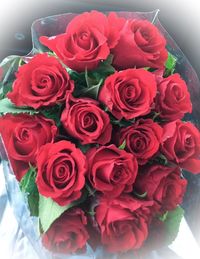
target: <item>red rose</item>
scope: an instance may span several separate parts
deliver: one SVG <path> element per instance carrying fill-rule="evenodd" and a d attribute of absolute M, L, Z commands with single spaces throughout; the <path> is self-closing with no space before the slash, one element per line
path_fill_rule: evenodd
<path fill-rule="evenodd" d="M 153 202 L 149 201 L 144 201 L 135 199 L 128 195 L 123 195 L 119 197 L 114 199 L 110 199 L 102 196 L 99 200 L 99 204 L 95 210 L 95 218 L 98 225 L 101 236 L 101 240 L 102 244 L 106 246 L 107 250 L 114 253 L 119 252 L 123 252 L 140 248 L 146 239 L 148 235 L 148 226 L 150 222 L 151 218 L 151 206 L 153 206 Z"/>
<path fill-rule="evenodd" d="M 116 68 L 120 69 L 124 69 L 136 67 L 149 67 L 158 68 L 163 67 L 168 56 L 167 51 L 165 48 L 166 44 L 166 40 L 159 31 L 157 27 L 150 22 L 146 20 L 128 20 L 125 25 L 121 31 L 119 42 L 116 46 L 112 51 L 114 58 L 113 63 Z"/>
<path fill-rule="evenodd" d="M 111 138 L 112 128 L 108 114 L 101 109 L 98 102 L 92 99 L 86 98 L 77 98 L 70 97 L 72 98 L 67 99 L 66 106 L 65 110 L 63 112 L 61 117 L 61 121 L 67 133 L 76 138 L 80 140 L 82 144 L 97 143 L 103 145 L 109 142 Z"/>
<path fill-rule="evenodd" d="M 167 157 L 168 160 L 173 162 L 177 164 L 182 168 L 187 170 L 193 173 L 200 173 L 200 134 L 198 129 L 190 122 L 183 122 L 178 120 L 173 122 L 167 123 L 164 127 L 162 150 L 163 154 Z"/>
<path fill-rule="evenodd" d="M 84 249 L 87 241 L 89 237 L 88 233 L 86 229 L 87 221 L 87 219 L 82 210 L 78 208 L 73 208 L 68 211 L 64 212 L 51 226 L 49 230 L 43 235 L 42 240 L 43 245 L 49 250 L 54 252 L 55 253 L 73 253 L 80 250 Z"/>
<path fill-rule="evenodd" d="M 36 162 L 36 156 L 38 152 L 40 147 L 45 144 L 53 141 L 55 136 L 57 132 L 57 128 L 53 120 L 48 119 L 42 116 L 32 116 L 25 114 L 14 115 L 8 114 L 0 118 L 0 134 L 1 134 L 14 172 L 18 181 L 22 180 L 21 179 L 29 169 L 29 163 L 35 166 Z"/>
<path fill-rule="evenodd" d="M 80 149 L 76 148 L 74 144 L 68 141 L 63 140 L 56 143 L 48 144 L 41 147 L 37 157 L 37 163 L 38 171 L 36 179 L 36 183 L 39 191 L 42 195 L 46 197 L 50 197 L 61 206 L 69 204 L 75 200 L 78 200 L 81 196 L 81 191 L 84 186 L 85 182 L 86 162 L 84 154 L 82 153 Z"/>
<path fill-rule="evenodd" d="M 138 167 L 137 162 L 135 158 L 132 154 L 128 153 L 125 151 L 120 149 L 113 145 L 108 146 L 103 146 L 99 148 L 92 148 L 87 152 L 86 156 L 88 163 L 88 171 L 87 175 L 90 182 L 93 188 L 101 192 L 110 197 L 114 197 L 119 196 L 123 192 L 128 193 L 132 191 L 132 186 L 135 181 L 137 174 Z"/>
<path fill-rule="evenodd" d="M 7 94 L 8 98 L 17 106 L 29 106 L 35 109 L 45 106 L 50 106 L 64 101 L 66 97 L 66 93 L 70 93 L 73 91 L 74 85 L 73 81 L 70 79 L 68 74 L 64 67 L 61 65 L 55 57 L 50 57 L 46 54 L 38 54 L 32 58 L 30 62 L 20 67 L 17 74 L 16 79 L 13 84 L 13 91 Z"/>
<path fill-rule="evenodd" d="M 158 94 L 156 98 L 156 111 L 160 113 L 159 116 L 160 117 L 167 120 L 172 121 L 177 119 L 181 119 L 183 118 L 185 113 L 191 113 L 192 111 L 192 104 L 190 99 L 190 95 L 188 91 L 186 83 L 181 78 L 179 74 L 175 74 L 163 79 L 158 85 Z"/>
<path fill-rule="evenodd" d="M 112 114 L 119 120 L 123 118 L 123 117 L 128 120 L 139 116 L 144 115 L 150 112 L 157 89 L 155 77 L 153 74 L 143 69 L 129 69 L 119 72 L 118 72 L 106 78 L 104 85 L 103 85 L 99 95 L 99 100 L 106 105 Z"/>
<path fill-rule="evenodd" d="M 69 24 L 66 29 L 66 33 L 58 35 L 54 37 L 49 38 L 44 36 L 40 38 L 40 42 L 56 53 L 59 58 L 68 66 L 73 69 L 79 72 L 96 68 L 98 64 L 101 60 L 105 60 L 108 56 L 110 52 L 110 48 L 113 48 L 117 44 L 119 37 L 119 31 L 122 26 L 124 22 L 124 18 L 119 18 L 113 13 L 108 16 L 108 18 L 103 14 L 99 12 L 95 11 L 86 12 L 75 17 Z"/>
<path fill-rule="evenodd" d="M 147 119 L 145 120 L 141 119 L 132 124 L 131 126 L 124 128 L 120 131 L 119 144 L 120 145 L 122 144 L 125 139 L 126 143 L 125 150 L 135 155 L 137 159 L 139 164 L 145 164 L 152 156 L 156 154 L 159 149 L 162 139 L 163 129 L 156 123 L 152 120 L 151 119 Z"/>
<path fill-rule="evenodd" d="M 146 193 L 146 199 L 156 201 L 161 207 L 161 211 L 171 210 L 175 209 L 180 203 L 181 205 L 184 194 L 186 190 L 187 182 L 185 179 L 181 178 L 181 170 L 177 167 L 168 167 L 161 165 L 151 165 L 153 166 L 144 167 L 138 176 L 134 185 L 135 190 L 140 194 Z"/>

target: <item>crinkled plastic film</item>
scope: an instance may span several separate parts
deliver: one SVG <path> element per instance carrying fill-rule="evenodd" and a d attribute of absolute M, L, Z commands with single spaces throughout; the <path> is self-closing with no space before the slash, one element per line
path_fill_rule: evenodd
<path fill-rule="evenodd" d="M 38 219 L 30 216 L 26 198 L 21 192 L 17 181 L 10 166 L 2 140 L 0 139 L 0 149 L 1 161 L 4 173 L 6 186 L 6 194 L 0 197 L 0 202 L 1 206 L 0 211 L 0 224 L 3 224 L 1 219 L 2 219 L 7 210 L 7 206 L 11 206 L 18 225 L 15 235 L 13 238 L 13 258 L 28 259 L 34 258 L 49 259 L 63 259 L 68 258 L 72 259 L 101 258 L 108 258 L 101 248 L 99 248 L 94 252 L 88 245 L 87 248 L 86 254 L 82 255 L 73 255 L 69 256 L 65 255 L 54 255 L 44 249 L 41 243 L 38 228 Z M 158 20 L 158 10 L 151 12 L 117 12 L 119 16 L 122 16 L 126 18 L 133 18 L 146 19 L 154 23 L 164 35 L 167 40 L 167 48 L 177 59 L 176 71 L 179 72 L 186 82 L 191 95 L 193 106 L 193 113 L 191 117 L 198 127 L 198 118 L 200 118 L 199 102 L 200 98 L 200 82 L 194 70 L 180 49 Z M 10 56 L 4 59 L 0 65 L 4 71 L 3 79 L 5 82 L 14 76 L 15 73 L 21 58 L 25 60 L 39 52 L 48 51 L 48 49 L 40 44 L 39 39 L 40 36 L 53 36 L 64 32 L 67 25 L 73 17 L 74 17 L 78 14 L 68 13 L 44 18 L 34 21 L 32 28 L 32 34 L 33 48 L 31 52 L 25 56 L 21 57 L 17 56 Z M 118 257 L 114 255 L 108 257 L 111 259 L 115 259 Z M 150 257 L 153 259 L 156 253 L 152 253 Z M 155 258 L 159 258 L 156 254 Z"/>

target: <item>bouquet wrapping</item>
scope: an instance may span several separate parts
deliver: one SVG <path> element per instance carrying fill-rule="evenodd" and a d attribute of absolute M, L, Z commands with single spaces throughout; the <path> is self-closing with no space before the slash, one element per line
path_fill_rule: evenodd
<path fill-rule="evenodd" d="M 0 148 L 8 197 L 16 218 L 23 232 L 39 258 L 121 258 L 125 257 L 138 258 L 150 255 L 150 251 L 168 245 L 175 239 L 183 212 L 181 205 L 188 181 L 184 178 L 184 170 L 196 174 L 200 172 L 200 136 L 198 128 L 200 85 L 195 72 L 179 48 L 160 23 L 157 17 L 158 11 L 146 13 L 120 12 L 103 14 L 96 11 L 82 14 L 66 14 L 44 18 L 34 22 L 32 29 L 33 49 L 26 57 L 10 56 L 1 63 L 0 114 L 0 132 L 2 137 Z"/>

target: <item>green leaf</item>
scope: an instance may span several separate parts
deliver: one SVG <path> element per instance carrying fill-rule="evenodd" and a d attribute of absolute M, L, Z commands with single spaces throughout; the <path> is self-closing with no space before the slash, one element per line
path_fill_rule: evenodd
<path fill-rule="evenodd" d="M 134 191 L 134 194 L 139 198 L 143 199 L 147 196 L 147 192 L 145 192 L 142 194 L 140 194 Z"/>
<path fill-rule="evenodd" d="M 162 154 L 160 153 L 158 156 L 153 159 L 154 160 L 149 161 L 150 163 L 151 164 L 156 162 L 157 163 L 165 166 L 169 165 L 168 159 Z"/>
<path fill-rule="evenodd" d="M 80 199 L 73 202 L 65 206 L 61 206 L 59 205 L 50 198 L 47 198 L 41 195 L 39 195 L 39 216 L 42 229 L 45 232 L 49 229 L 51 225 L 55 220 L 61 216 L 61 214 L 73 207 L 81 203 L 85 200 L 87 196 L 86 192 L 83 192 L 82 196 Z"/>
<path fill-rule="evenodd" d="M 127 127 L 132 125 L 135 121 L 135 119 L 129 120 L 125 120 L 123 117 L 121 120 L 117 120 L 113 115 L 109 114 L 111 123 L 120 127 Z"/>
<path fill-rule="evenodd" d="M 38 113 L 39 113 L 39 111 L 26 107 L 17 107 L 13 105 L 15 104 L 11 104 L 13 103 L 7 98 L 3 98 L 5 99 L 0 100 L 0 116 L 8 113 L 16 114 L 21 113 L 27 113 L 31 115 Z"/>
<path fill-rule="evenodd" d="M 159 220 L 163 222 L 166 220 L 169 212 L 167 210 L 163 215 L 159 216 Z"/>
<path fill-rule="evenodd" d="M 28 202 L 30 210 L 32 216 L 38 216 L 38 211 L 39 195 L 36 183 L 35 184 L 36 174 L 36 168 L 35 168 L 31 166 L 29 170 L 24 176 L 21 180 L 19 186 L 20 184 L 20 187 L 21 191 L 27 194 Z"/>
<path fill-rule="evenodd" d="M 70 69 L 67 69 L 68 73 L 70 74 L 70 78 L 75 81 L 75 89 L 74 93 L 73 93 L 75 97 L 85 96 L 90 97 L 96 99 L 98 98 L 98 94 L 101 86 L 102 86 L 104 82 L 107 77 L 115 72 L 115 70 L 112 65 L 111 66 L 113 57 L 111 54 L 105 61 L 101 61 L 96 69 L 90 71 L 86 70 L 87 71 L 79 73 Z"/>
<path fill-rule="evenodd" d="M 104 81 L 104 80 L 102 77 L 100 80 L 96 85 L 94 84 L 92 84 L 92 79 L 87 78 L 87 82 L 90 82 L 90 86 L 79 91 L 79 96 L 85 96 L 90 97 L 94 99 L 97 99 L 98 97 L 98 95 L 100 88 Z"/>
<path fill-rule="evenodd" d="M 89 196 L 95 196 L 96 190 L 90 186 L 90 185 L 86 183 L 85 186 L 89 194 Z"/>
<path fill-rule="evenodd" d="M 174 73 L 176 65 L 177 59 L 176 57 L 169 52 L 168 53 L 168 58 L 165 64 L 165 72 L 164 76 L 167 77 L 172 74 Z"/>
<path fill-rule="evenodd" d="M 41 225 L 44 232 L 46 232 L 54 221 L 61 216 L 61 214 L 72 207 L 73 207 L 72 203 L 66 206 L 60 206 L 50 198 L 47 198 L 41 195 L 39 195 L 39 216 Z"/>
<path fill-rule="evenodd" d="M 80 146 L 78 143 L 78 148 L 80 148 L 83 153 L 85 153 L 94 145 L 88 144 L 84 145 L 80 144 Z"/>
<path fill-rule="evenodd" d="M 124 150 L 126 146 L 126 140 L 124 140 L 120 146 L 118 148 L 122 150 Z"/>
<path fill-rule="evenodd" d="M 58 128 L 61 124 L 61 123 L 60 119 L 63 108 L 62 104 L 58 104 L 52 107 L 41 110 L 41 113 L 47 118 L 54 120 Z"/>
<path fill-rule="evenodd" d="M 172 211 L 168 211 L 168 213 L 163 217 L 165 226 L 166 234 L 166 239 L 165 241 L 167 245 L 171 244 L 175 239 L 178 233 L 181 221 L 184 214 L 184 210 L 179 206 L 174 210 Z"/>

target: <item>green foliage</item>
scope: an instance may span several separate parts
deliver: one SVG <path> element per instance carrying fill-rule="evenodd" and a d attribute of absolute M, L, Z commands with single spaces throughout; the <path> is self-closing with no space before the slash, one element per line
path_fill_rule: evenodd
<path fill-rule="evenodd" d="M 140 194 L 135 191 L 134 190 L 134 195 L 141 199 L 143 199 L 147 196 L 147 192 L 145 192 L 142 194 Z"/>
<path fill-rule="evenodd" d="M 154 158 L 152 162 L 155 163 L 155 162 L 164 166 L 167 166 L 169 163 L 167 159 L 163 154 L 159 154 L 155 159 Z"/>
<path fill-rule="evenodd" d="M 47 118 L 54 120 L 57 126 L 59 127 L 61 124 L 61 123 L 60 119 L 63 108 L 62 104 L 57 104 L 57 105 L 41 110 L 40 112 Z"/>
<path fill-rule="evenodd" d="M 95 69 L 91 71 L 85 70 L 87 71 L 79 73 L 70 69 L 67 69 L 69 74 L 70 74 L 71 79 L 75 81 L 75 86 L 74 96 L 76 97 L 85 96 L 90 97 L 96 99 L 98 98 L 98 94 L 101 86 L 102 86 L 104 82 L 107 77 L 115 72 L 115 70 L 111 64 L 112 64 L 112 60 L 113 58 L 111 54 L 105 61 L 101 61 L 98 67 Z"/>
<path fill-rule="evenodd" d="M 0 116 L 4 115 L 8 113 L 16 114 L 23 113 L 27 113 L 31 115 L 38 113 L 39 111 L 26 107 L 18 107 L 13 105 L 15 104 L 11 104 L 13 103 L 7 98 L 3 98 L 5 99 L 0 100 Z"/>
<path fill-rule="evenodd" d="M 175 56 L 173 56 L 169 51 L 168 54 L 168 58 L 165 64 L 165 71 L 164 76 L 167 77 L 172 74 L 174 73 L 176 65 L 177 60 Z"/>
<path fill-rule="evenodd" d="M 126 140 L 124 140 L 120 146 L 118 148 L 122 150 L 124 150 L 126 146 Z"/>
<path fill-rule="evenodd" d="M 117 120 L 113 115 L 109 113 L 111 123 L 114 125 L 116 125 L 120 127 L 127 127 L 132 125 L 135 121 L 135 119 L 127 120 L 126 121 L 123 117 L 121 120 Z"/>
<path fill-rule="evenodd" d="M 20 188 L 22 192 L 26 193 L 30 210 L 32 216 L 38 216 L 38 211 L 39 195 L 37 187 L 35 182 L 36 176 L 36 168 L 35 168 L 31 166 L 29 170 L 20 181 Z"/>
<path fill-rule="evenodd" d="M 181 221 L 184 214 L 184 210 L 179 206 L 177 208 L 172 211 L 169 211 L 166 213 L 161 217 L 159 219 L 164 222 L 165 226 L 166 236 L 165 241 L 166 245 L 170 245 L 175 239 L 178 233 Z"/>
<path fill-rule="evenodd" d="M 91 196 L 95 196 L 96 190 L 90 186 L 91 185 L 86 183 L 85 185 L 87 192 L 88 190 L 88 195 Z"/>

